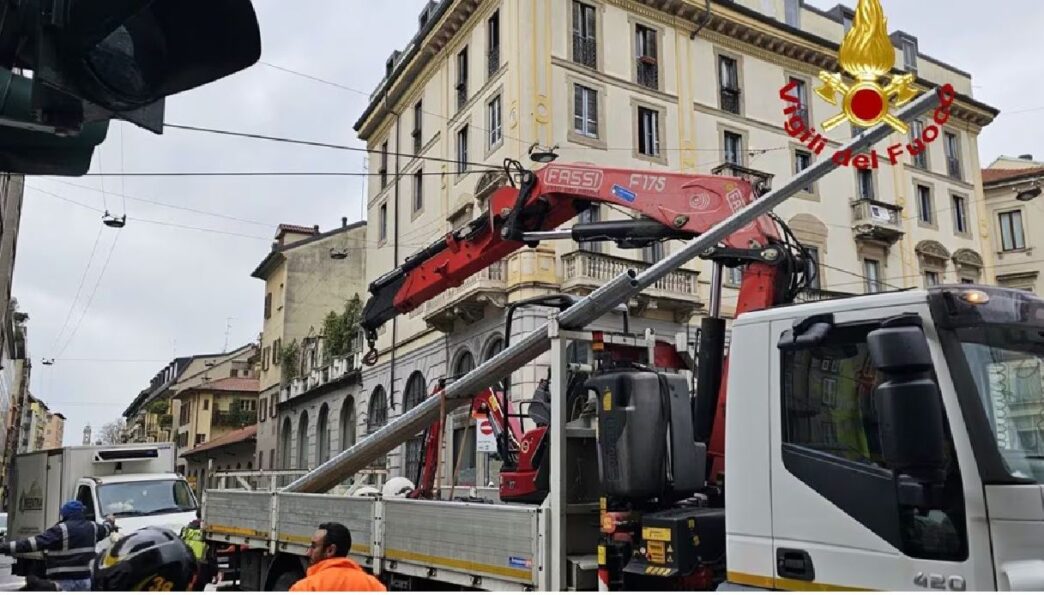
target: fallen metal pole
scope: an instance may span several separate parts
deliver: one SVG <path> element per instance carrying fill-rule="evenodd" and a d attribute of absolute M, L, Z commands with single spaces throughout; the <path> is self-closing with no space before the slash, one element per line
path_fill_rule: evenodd
<path fill-rule="evenodd" d="M 559 327 L 566 329 L 582 328 L 631 298 L 765 214 L 804 188 L 808 187 L 841 166 L 832 159 L 823 158 L 811 167 L 800 172 L 781 187 L 764 195 L 638 275 L 632 269 L 610 281 L 557 316 Z M 441 399 L 429 398 L 289 485 L 285 492 L 322 493 L 330 490 L 346 478 L 362 470 L 370 463 L 416 435 L 438 419 Z M 551 348 L 546 322 L 497 355 L 445 388 L 447 413 L 469 403 L 471 396 L 525 365 Z M 839 150 L 856 154 L 887 138 L 893 130 L 888 124 L 882 124 L 858 136 Z M 930 91 L 895 114 L 902 121 L 909 122 L 941 104 L 940 92 Z"/>

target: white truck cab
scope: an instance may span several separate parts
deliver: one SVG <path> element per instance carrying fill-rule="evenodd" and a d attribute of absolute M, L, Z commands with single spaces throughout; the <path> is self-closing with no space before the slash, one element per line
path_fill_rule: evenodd
<path fill-rule="evenodd" d="M 164 527 L 172 530 L 176 533 L 195 519 L 198 506 L 194 494 L 184 478 L 172 473 L 142 473 L 103 477 L 88 477 L 80 479 L 77 484 L 75 499 L 84 504 L 88 512 L 88 519 L 98 522 L 111 515 L 115 520 L 120 533 L 128 533 L 144 527 Z"/>
<path fill-rule="evenodd" d="M 988 591 L 1044 590 L 1044 301 L 1024 292 L 967 286 L 885 294 L 772 309 L 740 317 L 733 326 L 726 425 L 726 518 L 728 581 L 736 585 L 792 590 L 837 589 Z"/>

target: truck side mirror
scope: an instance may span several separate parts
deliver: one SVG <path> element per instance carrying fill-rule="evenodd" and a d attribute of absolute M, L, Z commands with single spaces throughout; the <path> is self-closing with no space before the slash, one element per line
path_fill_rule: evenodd
<path fill-rule="evenodd" d="M 923 485 L 939 482 L 945 478 L 946 466 L 946 447 L 940 391 L 934 375 L 934 369 L 926 337 L 918 319 L 904 317 L 886 323 L 868 335 L 868 348 L 874 362 L 884 379 L 873 392 L 879 419 L 879 431 L 884 459 L 889 468 Z M 915 501 L 923 499 L 903 489 Z M 903 488 L 914 488 L 905 484 Z"/>

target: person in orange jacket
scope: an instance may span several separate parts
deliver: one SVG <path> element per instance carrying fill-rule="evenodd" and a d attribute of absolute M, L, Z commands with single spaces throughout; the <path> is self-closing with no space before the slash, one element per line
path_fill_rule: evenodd
<path fill-rule="evenodd" d="M 348 557 L 351 546 L 351 535 L 347 527 L 339 523 L 324 523 L 319 526 L 311 541 L 308 552 L 310 564 L 306 577 L 297 582 L 291 587 L 290 591 L 354 592 L 361 591 L 387 591 L 386 587 L 376 578 L 365 572 L 361 567 Z"/>

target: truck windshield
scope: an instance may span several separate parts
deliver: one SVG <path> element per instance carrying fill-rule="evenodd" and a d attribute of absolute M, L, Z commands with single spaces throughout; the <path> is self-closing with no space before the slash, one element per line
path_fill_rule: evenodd
<path fill-rule="evenodd" d="M 167 480 L 145 481 L 105 484 L 98 486 L 98 494 L 100 509 L 103 516 L 112 515 L 116 517 L 143 516 L 158 514 L 193 511 L 197 508 L 195 499 L 185 480 Z"/>
<path fill-rule="evenodd" d="M 989 431 L 1007 475 L 1018 482 L 1044 483 L 1044 352 L 1044 301 L 1029 292 L 992 287 L 960 288 L 943 288 L 929 291 L 929 303 L 952 369 L 962 376 L 961 370 L 966 367 L 973 382 L 963 380 L 955 387 L 959 393 L 967 394 L 969 404 L 976 401 L 982 406 Z M 987 454 L 985 460 L 990 460 L 993 455 Z"/>

